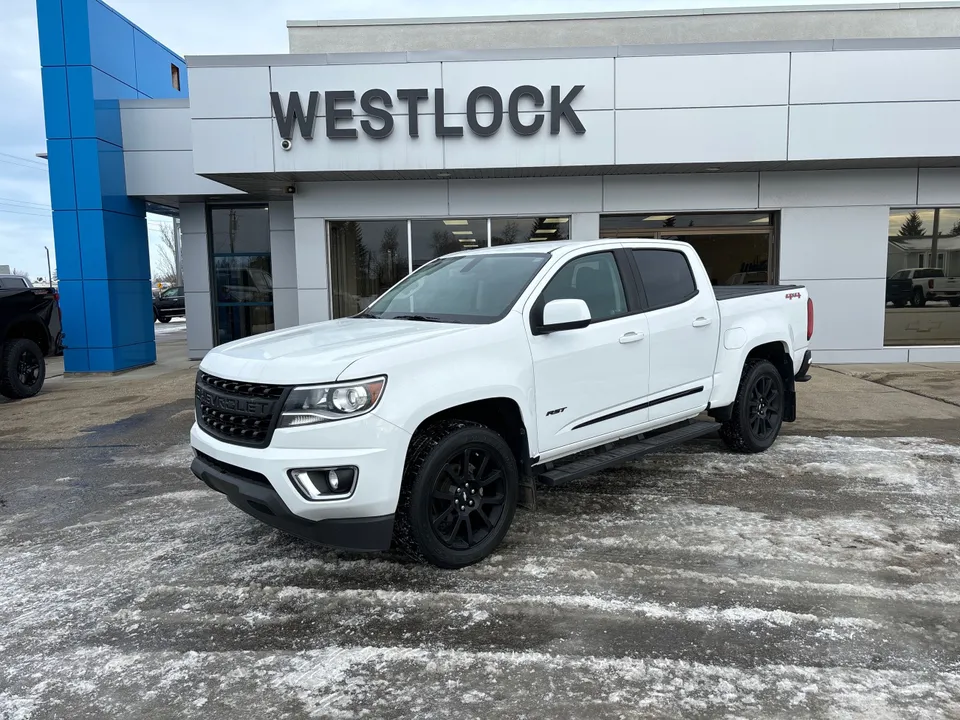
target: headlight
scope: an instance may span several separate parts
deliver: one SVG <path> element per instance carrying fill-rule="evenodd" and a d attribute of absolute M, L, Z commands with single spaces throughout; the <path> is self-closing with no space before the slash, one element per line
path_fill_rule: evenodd
<path fill-rule="evenodd" d="M 279 427 L 295 427 L 337 420 L 361 415 L 373 409 L 380 398 L 386 381 L 385 376 L 359 381 L 325 385 L 294 388 L 286 400 L 280 420 Z"/>

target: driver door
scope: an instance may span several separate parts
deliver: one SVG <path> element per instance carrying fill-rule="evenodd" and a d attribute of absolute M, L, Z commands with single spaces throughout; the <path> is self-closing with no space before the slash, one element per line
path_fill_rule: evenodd
<path fill-rule="evenodd" d="M 639 425 L 647 421 L 649 412 L 643 404 L 648 391 L 649 345 L 647 319 L 640 311 L 638 296 L 626 255 L 619 249 L 581 255 L 571 259 L 555 271 L 534 304 L 530 319 L 531 330 L 542 322 L 543 307 L 553 299 L 583 299 L 590 311 L 591 323 L 583 328 L 529 335 L 534 371 L 539 455 L 561 456 L 563 448 Z"/>

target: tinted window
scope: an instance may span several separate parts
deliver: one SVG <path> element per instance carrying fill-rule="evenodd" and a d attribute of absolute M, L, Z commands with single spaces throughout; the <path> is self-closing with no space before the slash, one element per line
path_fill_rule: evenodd
<path fill-rule="evenodd" d="M 891 279 L 907 279 L 909 275 L 909 272 L 905 270 L 901 270 L 894 274 Z"/>
<path fill-rule="evenodd" d="M 543 295 L 544 303 L 559 299 L 580 299 L 586 302 L 593 320 L 604 320 L 626 313 L 627 307 L 624 291 L 614 255 L 609 252 L 587 255 L 574 259 L 558 271 L 544 290 Z"/>
<path fill-rule="evenodd" d="M 696 295 L 697 291 L 691 268 L 684 254 L 678 251 L 651 249 L 633 250 L 634 258 L 639 270 L 648 305 L 651 308 L 665 307 L 682 303 Z"/>
<path fill-rule="evenodd" d="M 487 247 L 487 219 L 448 218 L 431 220 L 415 220 L 411 222 L 413 265 L 414 270 L 432 260 L 447 254 L 464 250 Z"/>
<path fill-rule="evenodd" d="M 384 318 L 415 319 L 422 317 L 443 322 L 483 323 L 494 322 L 505 315 L 548 258 L 547 254 L 491 254 L 478 251 L 476 255 L 441 258 L 427 265 L 406 278 L 369 307 L 365 315 Z"/>
<path fill-rule="evenodd" d="M 174 298 L 182 296 L 182 288 L 178 287 L 170 288 L 162 292 L 162 298 Z"/>
<path fill-rule="evenodd" d="M 329 223 L 330 239 L 330 273 L 332 285 L 332 309 L 334 318 L 355 315 L 409 273 L 407 226 L 406 219 L 370 221 L 338 221 Z M 322 238 L 317 238 L 315 242 L 322 242 Z"/>
<path fill-rule="evenodd" d="M 247 254 L 270 253 L 269 211 L 265 205 L 233 208 L 212 208 L 210 212 L 212 227 L 213 248 L 214 254 Z"/>
<path fill-rule="evenodd" d="M 915 274 L 915 278 L 935 278 L 944 277 L 944 274 L 942 270 L 934 269 L 926 269 L 924 270 L 918 270 Z"/>
<path fill-rule="evenodd" d="M 17 277 L 11 278 L 0 278 L 0 288 L 23 288 L 28 287 L 24 279 Z"/>

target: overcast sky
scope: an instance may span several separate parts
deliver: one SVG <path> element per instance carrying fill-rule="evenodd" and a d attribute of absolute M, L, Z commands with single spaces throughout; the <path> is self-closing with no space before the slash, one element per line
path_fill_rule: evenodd
<path fill-rule="evenodd" d="M 287 52 L 286 20 L 442 16 L 490 14 L 534 14 L 552 12 L 587 12 L 741 6 L 819 4 L 808 0 L 486 0 L 481 4 L 450 0 L 352 0 L 345 2 L 306 0 L 114 0 L 108 3 L 166 46 L 181 54 L 250 54 Z M 54 251 L 48 182 L 44 162 L 36 159 L 34 154 L 45 151 L 45 142 L 35 0 L 2 0 L 3 10 L 0 20 L 0 265 L 9 264 L 35 277 L 47 275 L 44 245 Z M 155 236 L 159 219 L 151 216 L 151 231 Z M 845 0 L 850 4 L 861 0 Z"/>

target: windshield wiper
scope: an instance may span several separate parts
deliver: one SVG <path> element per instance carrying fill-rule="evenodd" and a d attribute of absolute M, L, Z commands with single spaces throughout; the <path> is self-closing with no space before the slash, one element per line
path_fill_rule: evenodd
<path fill-rule="evenodd" d="M 379 316 L 369 312 L 362 312 L 354 316 L 356 318 L 374 319 L 378 319 Z"/>
<path fill-rule="evenodd" d="M 436 322 L 438 323 L 447 322 L 436 317 L 416 314 L 409 314 L 405 315 L 398 315 L 388 319 L 417 321 L 428 322 Z"/>

